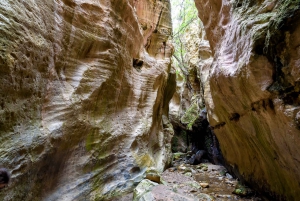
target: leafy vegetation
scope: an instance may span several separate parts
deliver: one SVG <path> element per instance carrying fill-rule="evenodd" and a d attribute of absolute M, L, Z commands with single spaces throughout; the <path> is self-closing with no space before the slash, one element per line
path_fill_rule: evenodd
<path fill-rule="evenodd" d="M 188 75 L 187 68 L 187 62 L 185 56 L 186 52 L 187 52 L 185 47 L 184 44 L 184 34 L 188 28 L 192 23 L 199 23 L 198 12 L 195 6 L 194 1 L 195 0 L 171 0 L 172 10 L 173 32 L 173 42 L 175 49 L 175 51 L 173 57 L 173 62 L 176 69 L 176 72 L 179 73 L 186 79 Z"/>
<path fill-rule="evenodd" d="M 199 111 L 198 102 L 196 101 L 194 101 L 181 118 L 181 122 L 185 124 L 187 124 L 187 128 L 188 130 L 192 130 L 192 127 L 195 122 L 199 116 Z"/>

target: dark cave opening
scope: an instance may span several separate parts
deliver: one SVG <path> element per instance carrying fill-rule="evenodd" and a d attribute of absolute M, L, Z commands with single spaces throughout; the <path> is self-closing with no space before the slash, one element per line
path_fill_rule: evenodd
<path fill-rule="evenodd" d="M 213 129 L 209 124 L 207 117 L 206 109 L 204 109 L 200 112 L 199 116 L 195 121 L 191 129 L 187 129 L 184 125 L 178 126 L 179 125 L 174 125 L 175 136 L 172 140 L 172 152 L 182 152 L 187 153 L 186 159 L 186 163 L 193 164 L 193 165 L 198 164 L 202 162 L 210 162 L 214 164 L 224 164 L 224 160 L 220 149 L 218 139 L 214 133 Z"/>

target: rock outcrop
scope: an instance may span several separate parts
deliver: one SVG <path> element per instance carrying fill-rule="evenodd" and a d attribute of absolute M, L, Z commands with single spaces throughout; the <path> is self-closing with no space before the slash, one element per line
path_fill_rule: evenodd
<path fill-rule="evenodd" d="M 168 103 L 174 92 L 174 76 L 169 76 L 172 48 L 167 42 L 171 28 L 169 1 L 143 0 L 120 0 L 98 1 L 87 0 L 77 1 L 70 0 L 28 1 L 13 1 L 5 0 L 0 2 L 0 46 L 0 74 L 1 112 L 0 123 L 0 164 L 11 170 L 12 179 L 8 188 L 0 192 L 0 200 L 106 200 L 129 190 L 141 180 L 146 167 L 154 166 L 161 172 L 170 161 L 170 142 L 172 134 L 172 129 L 167 117 Z M 151 34 L 143 33 L 149 29 L 144 27 L 145 18 L 150 25 Z M 151 36 L 151 44 L 146 43 Z M 163 49 L 157 48 L 163 45 Z"/>
<path fill-rule="evenodd" d="M 299 121 L 300 103 L 299 89 L 300 69 L 299 65 L 300 51 L 300 4 L 300 0 L 274 1 L 255 1 L 249 0 L 245 1 L 237 0 L 233 1 L 225 0 L 195 0 L 199 12 L 199 16 L 204 24 L 214 57 L 208 80 L 210 91 L 204 91 L 209 120 L 220 142 L 222 151 L 224 156 L 233 169 L 237 171 L 244 180 L 260 191 L 279 200 L 298 200 L 300 187 L 300 173 L 299 169 L 300 161 L 300 151 L 299 147 L 300 139 Z"/>

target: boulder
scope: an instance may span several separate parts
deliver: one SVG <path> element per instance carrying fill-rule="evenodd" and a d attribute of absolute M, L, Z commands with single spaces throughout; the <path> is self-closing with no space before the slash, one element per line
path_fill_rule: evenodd
<path fill-rule="evenodd" d="M 197 154 L 192 155 L 192 156 L 188 161 L 189 164 L 196 165 L 200 163 L 201 161 L 202 156 L 206 153 L 204 150 L 200 150 L 195 153 Z"/>
<path fill-rule="evenodd" d="M 146 175 L 146 177 L 145 178 L 154 182 L 159 183 L 161 182 L 161 176 L 159 172 L 153 167 L 149 168 L 148 168 L 145 173 Z"/>
<path fill-rule="evenodd" d="M 152 190 L 153 187 L 159 185 L 155 182 L 153 182 L 147 179 L 143 179 L 145 180 L 142 180 L 134 190 L 133 201 L 139 201 L 143 195 Z"/>

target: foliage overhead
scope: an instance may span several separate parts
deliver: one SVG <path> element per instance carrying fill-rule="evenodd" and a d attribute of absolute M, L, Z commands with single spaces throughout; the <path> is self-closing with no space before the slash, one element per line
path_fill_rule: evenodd
<path fill-rule="evenodd" d="M 187 76 L 186 63 L 187 63 L 185 57 L 186 52 L 187 52 L 183 44 L 184 40 L 184 35 L 186 31 L 192 23 L 199 23 L 198 12 L 195 6 L 194 0 L 171 0 L 172 10 L 173 32 L 173 42 L 175 49 L 175 51 L 173 57 L 173 62 L 175 66 L 177 73 L 183 74 L 183 78 Z"/>

